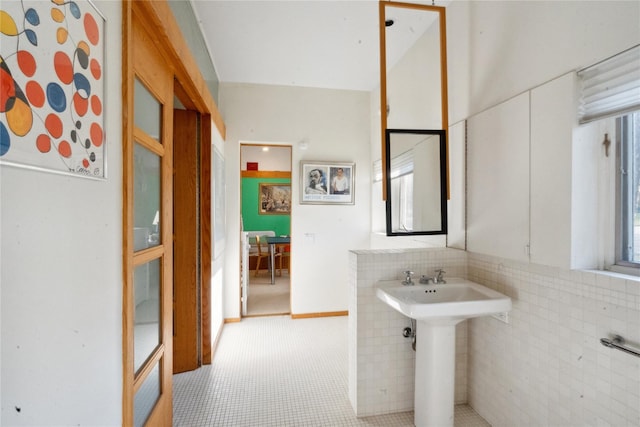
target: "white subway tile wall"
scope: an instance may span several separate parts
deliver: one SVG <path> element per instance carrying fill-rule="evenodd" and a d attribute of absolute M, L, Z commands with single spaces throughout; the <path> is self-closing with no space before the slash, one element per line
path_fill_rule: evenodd
<path fill-rule="evenodd" d="M 463 322 L 457 326 L 456 403 L 466 402 L 493 426 L 640 426 L 640 358 L 600 345 L 600 338 L 620 334 L 632 345 L 640 345 L 640 281 L 620 275 L 557 268 L 518 262 L 451 249 L 413 249 L 357 251 L 350 252 L 349 359 L 349 399 L 358 416 L 382 414 L 413 409 L 413 373 L 415 356 L 408 339 L 402 337 L 401 331 L 410 321 L 377 299 L 374 286 L 378 280 L 403 279 L 403 270 L 410 269 L 418 275 L 432 273 L 435 268 L 443 267 L 449 276 L 465 277 L 510 296 L 514 302 L 508 324 L 486 317 Z"/>
<path fill-rule="evenodd" d="M 493 426 L 640 426 L 640 358 L 600 345 L 600 339 L 617 333 L 638 346 L 640 342 L 640 282 L 618 275 L 545 267 L 468 253 L 468 278 L 510 296 L 513 302 L 509 325 L 487 318 L 472 319 L 468 326 L 468 403 Z"/>
<path fill-rule="evenodd" d="M 402 336 L 403 329 L 410 325 L 410 320 L 381 302 L 375 295 L 376 283 L 381 280 L 403 280 L 405 270 L 413 271 L 416 282 L 422 274 L 432 276 L 436 268 L 443 268 L 446 272 L 445 277 L 466 277 L 466 253 L 462 250 L 437 248 L 433 249 L 370 250 L 350 252 L 349 351 L 349 398 L 358 417 L 413 410 L 414 401 L 414 377 L 415 355 L 411 345 L 411 339 Z M 455 403 L 467 402 L 466 372 L 467 368 L 467 340 L 466 321 L 456 327 L 456 366 Z"/>

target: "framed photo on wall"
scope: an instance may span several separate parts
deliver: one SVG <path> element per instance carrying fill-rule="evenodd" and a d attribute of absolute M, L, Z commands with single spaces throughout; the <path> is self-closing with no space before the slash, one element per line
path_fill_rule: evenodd
<path fill-rule="evenodd" d="M 354 204 L 355 198 L 355 163 L 349 162 L 301 161 L 301 168 L 300 175 L 301 179 L 300 188 L 301 189 L 300 200 L 300 204 Z"/>
<path fill-rule="evenodd" d="M 260 214 L 271 215 L 291 215 L 291 185 L 282 183 L 259 183 L 259 193 L 258 206 Z"/>

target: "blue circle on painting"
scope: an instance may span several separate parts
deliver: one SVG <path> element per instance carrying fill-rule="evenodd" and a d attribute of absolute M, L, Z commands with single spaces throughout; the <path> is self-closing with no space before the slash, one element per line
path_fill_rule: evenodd
<path fill-rule="evenodd" d="M 91 86 L 89 81 L 84 75 L 80 73 L 76 73 L 74 76 L 74 84 L 77 90 L 84 99 L 88 99 L 91 94 Z"/>
<path fill-rule="evenodd" d="M 30 24 L 34 26 L 38 26 L 40 23 L 38 12 L 34 9 L 33 8 L 29 8 L 25 13 L 25 18 Z"/>
<path fill-rule="evenodd" d="M 10 136 L 4 124 L 5 123 L 0 122 L 0 156 L 4 155 L 9 151 L 11 143 L 10 138 Z"/>
<path fill-rule="evenodd" d="M 74 2 L 70 2 L 69 5 L 71 13 L 75 19 L 80 19 L 81 15 L 81 12 L 79 6 Z"/>
<path fill-rule="evenodd" d="M 57 112 L 63 112 L 66 108 L 66 97 L 63 90 L 57 83 L 52 82 L 47 85 L 47 91 L 46 89 L 48 103 L 53 110 Z"/>
<path fill-rule="evenodd" d="M 37 34 L 32 30 L 28 29 L 24 31 L 24 32 L 29 42 L 34 46 L 38 46 L 38 39 Z"/>

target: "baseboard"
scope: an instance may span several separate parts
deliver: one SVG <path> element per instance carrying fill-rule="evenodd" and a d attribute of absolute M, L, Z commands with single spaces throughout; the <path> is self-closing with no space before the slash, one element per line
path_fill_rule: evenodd
<path fill-rule="evenodd" d="M 324 317 L 347 316 L 349 315 L 348 311 L 338 311 L 334 312 L 327 312 L 309 313 L 295 314 L 291 314 L 291 318 L 294 319 L 315 318 Z"/>
<path fill-rule="evenodd" d="M 240 317 L 237 318 L 225 318 L 224 321 L 225 325 L 227 323 L 234 323 L 242 321 Z"/>
<path fill-rule="evenodd" d="M 211 360 L 212 362 L 215 355 L 215 353 L 221 337 L 224 325 L 224 323 L 227 323 L 225 318 L 225 320 L 220 326 L 217 333 L 211 349 Z M 207 364 L 211 364 L 211 362 L 210 363 Z"/>

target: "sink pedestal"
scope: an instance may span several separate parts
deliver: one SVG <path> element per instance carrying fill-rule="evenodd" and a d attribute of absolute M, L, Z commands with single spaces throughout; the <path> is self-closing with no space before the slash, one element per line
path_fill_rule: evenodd
<path fill-rule="evenodd" d="M 414 422 L 416 427 L 427 427 L 432 426 L 445 427 L 454 425 L 454 395 L 455 373 L 455 324 L 434 324 L 430 322 L 418 320 L 417 325 L 414 407 Z"/>

